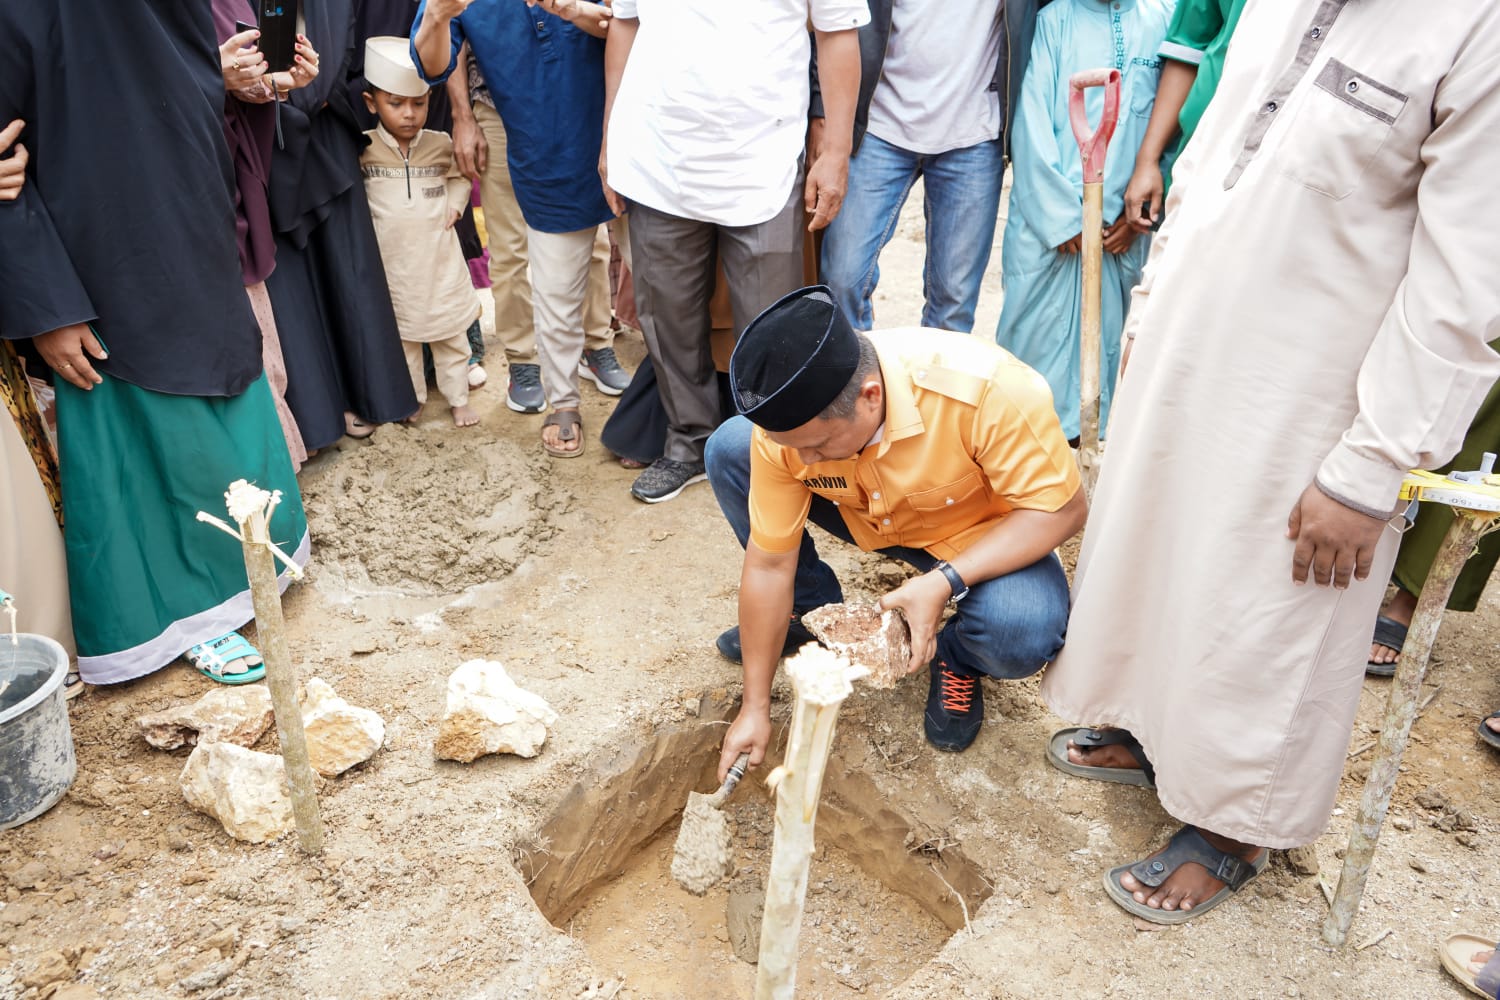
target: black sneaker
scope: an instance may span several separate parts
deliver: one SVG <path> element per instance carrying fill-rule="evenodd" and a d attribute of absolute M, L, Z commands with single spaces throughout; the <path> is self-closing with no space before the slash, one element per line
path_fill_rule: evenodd
<path fill-rule="evenodd" d="M 787 636 L 782 649 L 782 656 L 789 655 L 807 643 L 816 643 L 818 639 L 802 624 L 800 616 L 794 615 L 789 624 Z M 739 627 L 737 626 L 722 633 L 716 640 L 716 646 L 721 655 L 730 661 L 736 663 L 742 663 L 742 652 Z"/>
<path fill-rule="evenodd" d="M 621 366 L 612 347 L 593 350 L 584 350 L 579 365 L 579 373 L 582 377 L 591 379 L 602 393 L 612 396 L 619 396 L 630 383 L 631 374 Z"/>
<path fill-rule="evenodd" d="M 935 659 L 930 668 L 931 681 L 924 719 L 924 730 L 927 740 L 938 750 L 960 752 L 968 748 L 978 735 L 983 720 L 984 710 L 980 673 Z"/>
<path fill-rule="evenodd" d="M 514 411 L 525 413 L 537 413 L 542 411 L 546 404 L 545 394 L 540 379 L 540 365 L 535 363 L 516 363 L 509 366 L 510 378 L 506 402 L 508 407 Z"/>
<path fill-rule="evenodd" d="M 693 462 L 680 462 L 663 457 L 658 459 L 640 473 L 631 488 L 632 495 L 645 503 L 658 503 L 672 499 L 679 495 L 686 486 L 707 480 L 704 462 L 700 460 Z"/>

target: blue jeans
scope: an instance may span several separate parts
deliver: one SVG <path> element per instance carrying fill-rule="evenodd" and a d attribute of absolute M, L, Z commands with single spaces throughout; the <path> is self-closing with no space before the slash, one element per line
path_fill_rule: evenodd
<path fill-rule="evenodd" d="M 873 329 L 872 296 L 879 279 L 878 256 L 894 234 L 901 209 L 917 177 L 923 177 L 926 254 L 923 276 L 923 326 L 962 332 L 971 332 L 981 283 L 993 244 L 1004 170 L 1001 144 L 998 139 L 932 156 L 911 153 L 867 133 L 849 166 L 848 192 L 839 213 L 826 230 L 821 253 L 821 277 L 831 287 L 848 321 L 857 330 Z"/>
<path fill-rule="evenodd" d="M 1013 679 L 1030 676 L 1053 659 L 1063 645 L 1069 608 L 1067 579 L 1055 554 L 1050 554 L 1034 564 L 1008 574 L 972 585 L 937 638 L 937 658 L 952 666 L 965 667 L 996 678 Z M 720 506 L 743 547 L 749 538 L 750 449 L 752 425 L 744 416 L 734 416 L 719 427 L 708 440 L 705 455 L 708 476 Z M 804 530 L 796 570 L 793 605 L 797 614 L 843 600 L 841 586 L 831 568 L 819 558 L 811 535 Z M 852 538 L 836 506 L 822 497 L 814 496 L 808 519 L 833 535 L 852 544 Z M 889 547 L 878 551 L 927 572 L 939 560 L 921 548 Z"/>

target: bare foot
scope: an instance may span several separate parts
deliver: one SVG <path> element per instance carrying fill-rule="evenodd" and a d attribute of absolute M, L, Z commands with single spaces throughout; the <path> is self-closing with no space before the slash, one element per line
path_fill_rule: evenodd
<path fill-rule="evenodd" d="M 1473 954 L 1468 965 L 1468 969 L 1471 974 L 1477 976 L 1483 972 L 1485 966 L 1493 955 L 1494 951 L 1481 951 Z M 1489 720 L 1493 722 L 1496 720 Z"/>
<path fill-rule="evenodd" d="M 1414 614 L 1417 598 L 1398 586 L 1391 600 L 1380 614 L 1409 627 Z M 1386 664 L 1395 663 L 1399 657 L 1400 651 L 1378 643 L 1372 643 L 1369 662 L 1377 664 Z"/>
<path fill-rule="evenodd" d="M 1500 717 L 1492 717 L 1484 720 L 1484 724 L 1493 732 L 1500 733 Z"/>
<path fill-rule="evenodd" d="M 400 420 L 399 423 L 409 426 L 415 426 L 419 421 L 423 412 L 424 404 L 419 403 L 417 409 L 409 416 Z"/>
<path fill-rule="evenodd" d="M 1211 898 L 1225 887 L 1225 883 L 1212 876 L 1204 866 L 1196 862 L 1189 862 L 1180 866 L 1158 887 L 1153 889 L 1140 883 L 1128 871 L 1121 874 L 1119 883 L 1139 903 L 1165 911 L 1186 910 Z M 1254 862 L 1264 849 L 1251 845 L 1247 845 L 1199 828 L 1198 832 L 1216 849 L 1235 856 L 1247 862 Z M 1150 857 L 1157 857 L 1163 851 L 1158 851 Z"/>
<path fill-rule="evenodd" d="M 477 425 L 480 421 L 479 416 L 466 404 L 464 405 L 450 407 L 455 426 L 466 427 Z"/>

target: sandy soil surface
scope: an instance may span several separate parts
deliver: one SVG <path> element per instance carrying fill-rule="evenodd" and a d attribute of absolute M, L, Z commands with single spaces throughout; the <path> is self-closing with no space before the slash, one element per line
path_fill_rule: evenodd
<path fill-rule="evenodd" d="M 371 762 L 327 783 L 320 798 L 329 836 L 323 858 L 303 858 L 290 837 L 267 847 L 241 844 L 185 805 L 177 781 L 186 754 L 148 748 L 133 720 L 211 687 L 181 663 L 133 685 L 89 691 L 71 707 L 80 771 L 71 793 L 45 817 L 0 836 L 0 997 L 395 998 L 665 998 L 744 995 L 751 969 L 734 958 L 720 922 L 724 896 L 688 897 L 664 874 L 684 787 L 711 788 L 712 749 L 739 683 L 739 669 L 716 656 L 712 639 L 733 621 L 740 554 L 705 484 L 662 506 L 639 505 L 626 493 L 632 478 L 597 443 L 610 402 L 585 386 L 586 453 L 576 461 L 549 460 L 538 445 L 539 420 L 503 408 L 504 369 L 495 359 L 490 386 L 474 394 L 483 425 L 456 431 L 438 407 L 417 428 L 383 427 L 370 442 L 347 441 L 313 461 L 302 476 L 316 547 L 310 577 L 285 602 L 298 668 L 385 717 L 387 745 Z M 1237 900 L 1178 930 L 1141 930 L 1102 894 L 1100 872 L 1155 847 L 1175 825 L 1144 790 L 1074 780 L 1045 765 L 1042 748 L 1055 726 L 1031 682 L 985 686 L 989 716 L 976 746 L 959 757 L 930 750 L 919 733 L 925 678 L 850 699 L 835 746 L 844 776 L 830 791 L 828 845 L 814 865 L 802 995 L 928 998 L 1161 997 L 1455 998 L 1464 994 L 1437 967 L 1433 943 L 1456 929 L 1498 932 L 1500 758 L 1474 738 L 1475 720 L 1500 705 L 1500 606 L 1492 596 L 1476 614 L 1449 618 L 1430 675 L 1438 694 L 1418 723 L 1352 943 L 1369 947 L 1332 951 L 1319 934 L 1328 909 L 1316 878 L 1277 862 Z M 436 761 L 431 750 L 449 671 L 477 655 L 498 660 L 561 714 L 539 758 L 483 758 L 470 766 Z M 920 310 L 921 212 L 915 198 L 885 259 L 876 313 L 882 326 L 916 322 Z M 1325 878 L 1335 881 L 1388 683 L 1367 682 L 1338 813 L 1314 849 Z M 561 843 L 626 859 L 599 865 L 597 889 L 548 903 L 548 912 L 573 914 L 552 927 L 527 890 L 550 883 Z M 830 543 L 824 547 L 851 597 L 874 597 L 904 578 L 902 567 Z M 745 781 L 734 821 L 742 875 L 763 865 L 770 823 L 758 798 L 760 773 Z M 653 753 L 677 776 L 639 781 L 592 813 L 611 784 Z M 999 311 L 998 235 L 977 329 L 989 336 Z M 635 336 L 620 345 L 630 363 L 642 353 Z M 707 970 L 712 992 L 687 973 Z"/>

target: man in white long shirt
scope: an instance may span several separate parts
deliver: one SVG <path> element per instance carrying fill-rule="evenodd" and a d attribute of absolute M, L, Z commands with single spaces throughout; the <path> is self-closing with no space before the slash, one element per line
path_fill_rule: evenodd
<path fill-rule="evenodd" d="M 636 303 L 669 425 L 664 455 L 638 476 L 631 493 L 643 502 L 665 502 L 706 477 L 703 460 L 705 441 L 723 417 L 709 341 L 709 300 L 714 284 L 715 249 L 725 271 L 737 333 L 767 306 L 803 284 L 803 214 L 812 215 L 808 228 L 821 229 L 837 214 L 846 186 L 859 68 L 857 28 L 870 19 L 865 0 L 747 0 L 741 3 L 676 4 L 657 0 L 616 0 L 606 46 L 606 143 L 599 162 L 607 197 L 617 214 L 629 207 Z M 816 38 L 828 129 L 801 179 L 810 100 L 808 22 Z"/>
<path fill-rule="evenodd" d="M 1126 328 L 1135 349 L 1118 396 L 1107 457 L 1080 559 L 1067 645 L 1043 682 L 1043 695 L 1060 716 L 1116 727 L 1060 732 L 1048 754 L 1063 769 L 1106 780 L 1155 785 L 1163 808 L 1186 824 L 1165 852 L 1106 873 L 1105 888 L 1120 906 L 1147 919 L 1176 924 L 1217 903 L 1263 868 L 1269 849 L 1307 844 L 1323 833 L 1335 800 L 1376 616 L 1399 540 L 1389 523 L 1406 469 L 1438 466 L 1454 453 L 1500 365 L 1487 343 L 1500 335 L 1500 284 L 1493 275 L 1493 242 L 1500 215 L 1487 193 L 1500 167 L 1500 5 L 1416 5 L 1395 0 L 1250 0 L 1240 21 L 1215 100 L 1175 170 L 1171 199 Z"/>

